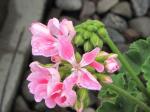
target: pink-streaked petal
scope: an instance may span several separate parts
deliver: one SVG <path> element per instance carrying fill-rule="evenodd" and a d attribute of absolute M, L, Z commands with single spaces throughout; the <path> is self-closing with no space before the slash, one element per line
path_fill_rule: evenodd
<path fill-rule="evenodd" d="M 34 81 L 40 83 L 44 83 L 42 84 L 47 83 L 48 83 L 49 78 L 50 80 L 50 75 L 48 74 L 42 74 L 39 72 L 34 72 L 36 73 L 31 73 L 27 78 L 28 81 Z M 44 73 L 44 72 L 43 71 L 43 73 Z"/>
<path fill-rule="evenodd" d="M 35 94 L 42 98 L 42 99 L 46 98 L 47 94 L 47 84 L 41 84 L 37 85 L 37 87 L 35 89 Z"/>
<path fill-rule="evenodd" d="M 34 94 L 34 98 L 36 102 L 41 102 L 42 101 L 42 97 L 36 94 L 35 96 Z"/>
<path fill-rule="evenodd" d="M 48 69 L 52 77 L 51 79 L 52 83 L 55 83 L 60 81 L 60 75 L 58 71 L 59 70 L 57 70 L 54 68 L 50 68 Z"/>
<path fill-rule="evenodd" d="M 97 72 L 101 72 L 100 73 L 104 71 L 104 65 L 98 62 L 95 61 L 91 63 L 90 66 L 96 69 Z"/>
<path fill-rule="evenodd" d="M 51 94 L 52 90 L 53 92 L 54 86 L 56 86 L 56 83 L 57 85 L 60 81 L 60 76 L 59 72 L 55 69 L 54 68 L 50 68 L 49 71 L 51 74 L 51 78 L 48 83 L 47 92 L 48 95 Z"/>
<path fill-rule="evenodd" d="M 30 93 L 34 94 L 35 93 L 35 89 L 38 83 L 36 82 L 30 82 L 28 85 L 28 86 Z"/>
<path fill-rule="evenodd" d="M 98 48 L 96 48 L 93 50 L 84 54 L 83 55 L 82 59 L 80 63 L 80 65 L 81 67 L 86 66 L 92 63 L 95 59 L 100 50 L 100 48 L 96 47 Z"/>
<path fill-rule="evenodd" d="M 38 23 L 32 23 L 31 28 L 30 26 L 30 30 L 34 36 L 43 37 L 47 37 L 49 34 L 49 30 L 46 28 L 48 27 L 41 23 L 36 22 Z"/>
<path fill-rule="evenodd" d="M 72 74 L 65 78 L 64 82 L 63 82 L 65 86 L 65 89 L 72 89 L 75 84 L 77 83 L 78 75 L 76 71 L 75 70 Z"/>
<path fill-rule="evenodd" d="M 48 97 L 45 99 L 45 103 L 48 108 L 54 108 L 56 105 L 55 101 L 50 97 Z"/>
<path fill-rule="evenodd" d="M 59 19 L 54 18 L 52 19 L 50 19 L 48 23 L 48 27 L 51 34 L 54 36 L 62 35 L 62 33 L 60 29 L 60 24 L 58 20 Z"/>
<path fill-rule="evenodd" d="M 75 91 L 71 90 L 66 90 L 68 91 L 64 90 L 61 96 L 57 98 L 55 99 L 57 100 L 55 100 L 58 105 L 62 107 L 72 107 L 75 103 L 77 98 L 76 93 Z"/>
<path fill-rule="evenodd" d="M 38 81 L 43 80 L 44 81 L 45 80 L 49 80 L 50 76 L 50 71 L 49 73 L 48 68 L 46 68 L 42 66 L 41 66 L 39 62 L 35 61 L 36 62 L 32 62 L 30 65 L 31 72 L 32 72 L 27 78 L 28 81 L 36 81 L 40 82 Z"/>
<path fill-rule="evenodd" d="M 32 53 L 33 55 L 37 55 L 41 56 L 39 55 L 47 57 L 53 56 L 58 54 L 57 44 L 57 40 L 53 37 L 52 36 L 48 38 L 39 37 L 33 36 L 31 41 L 32 49 Z"/>
<path fill-rule="evenodd" d="M 59 49 L 59 54 L 62 58 L 63 59 L 71 63 L 71 64 L 74 63 L 75 63 L 74 49 L 72 43 L 66 38 L 59 38 L 59 47 L 58 51 Z"/>
<path fill-rule="evenodd" d="M 63 36 L 61 37 L 67 37 L 68 39 L 69 35 L 68 36 L 69 32 L 68 29 L 66 25 L 61 25 L 60 23 L 61 35 L 58 35 L 58 37 L 61 36 L 59 37 Z"/>
<path fill-rule="evenodd" d="M 92 90 L 100 90 L 101 89 L 101 85 L 99 83 L 95 78 L 96 77 L 93 77 L 91 73 L 86 70 L 87 69 L 82 68 L 80 71 L 81 75 L 78 81 L 79 86 Z"/>
<path fill-rule="evenodd" d="M 48 90 L 48 95 L 52 95 L 51 96 L 55 94 L 59 94 L 61 91 L 63 87 L 63 83 L 59 82 L 54 84 L 53 83 L 50 85 L 49 86 L 50 88 Z"/>
<path fill-rule="evenodd" d="M 72 21 L 68 21 L 67 19 L 63 19 L 61 23 L 61 24 L 66 26 L 68 29 L 69 33 L 68 37 L 70 41 L 72 40 L 76 33 L 75 29 L 74 29 Z"/>

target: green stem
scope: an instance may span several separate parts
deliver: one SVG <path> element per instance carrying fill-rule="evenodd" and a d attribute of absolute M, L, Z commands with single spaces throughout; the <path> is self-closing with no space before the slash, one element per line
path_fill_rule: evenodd
<path fill-rule="evenodd" d="M 146 96 L 150 98 L 150 95 L 146 89 L 144 85 L 137 76 L 137 74 L 136 73 L 127 61 L 127 60 L 121 53 L 117 47 L 110 38 L 107 32 L 105 30 L 105 34 L 103 31 L 102 35 L 103 34 L 102 36 L 104 37 L 102 37 L 106 43 L 107 43 L 114 53 L 118 54 L 118 57 L 123 66 L 128 72 L 128 75 L 129 73 L 131 77 L 135 80 L 139 87 L 141 91 L 145 93 Z"/>
<path fill-rule="evenodd" d="M 135 97 L 129 94 L 129 93 L 122 89 L 118 87 L 113 84 L 110 84 L 106 85 L 106 86 L 116 91 L 122 96 L 127 98 L 133 102 L 133 103 L 137 103 L 141 109 L 142 108 L 144 110 L 146 111 L 144 112 L 150 112 L 150 106 L 149 108 L 146 104 Z"/>

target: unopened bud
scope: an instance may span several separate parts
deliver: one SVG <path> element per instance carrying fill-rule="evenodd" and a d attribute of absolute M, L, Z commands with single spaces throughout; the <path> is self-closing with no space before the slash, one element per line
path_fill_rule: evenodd
<path fill-rule="evenodd" d="M 110 76 L 104 76 L 102 82 L 107 84 L 111 84 L 113 82 Z"/>
<path fill-rule="evenodd" d="M 96 75 L 95 73 L 96 77 L 100 80 L 100 82 L 107 84 L 111 84 L 113 82 L 110 76 L 109 76 L 105 74 L 96 73 Z"/>
<path fill-rule="evenodd" d="M 90 32 L 86 31 L 85 31 L 83 35 L 84 39 L 86 40 L 90 38 L 91 34 Z"/>
<path fill-rule="evenodd" d="M 108 58 L 105 62 L 105 67 L 108 73 L 113 73 L 119 70 L 120 68 L 120 66 L 118 62 L 115 58 Z"/>
<path fill-rule="evenodd" d="M 75 45 L 79 46 L 83 44 L 84 42 L 84 40 L 82 36 L 81 35 L 77 35 L 76 37 L 75 35 L 74 41 Z"/>
<path fill-rule="evenodd" d="M 77 62 L 80 62 L 81 58 L 81 54 L 78 52 L 76 52 L 75 55 Z"/>
<path fill-rule="evenodd" d="M 93 47 L 89 41 L 86 41 L 84 44 L 84 51 L 87 52 L 92 50 L 93 48 Z"/>
<path fill-rule="evenodd" d="M 54 55 L 56 56 L 51 56 L 51 61 L 55 63 L 60 62 L 61 61 L 61 57 L 58 55 Z"/>
<path fill-rule="evenodd" d="M 87 28 L 85 28 L 89 31 L 93 32 L 97 31 L 97 27 L 93 25 L 87 25 Z"/>

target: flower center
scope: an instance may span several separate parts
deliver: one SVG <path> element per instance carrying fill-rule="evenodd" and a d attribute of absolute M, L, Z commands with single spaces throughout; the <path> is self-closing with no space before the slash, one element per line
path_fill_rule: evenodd
<path fill-rule="evenodd" d="M 81 69 L 80 65 L 81 64 L 77 63 L 73 65 L 73 70 L 76 70 L 77 71 Z"/>

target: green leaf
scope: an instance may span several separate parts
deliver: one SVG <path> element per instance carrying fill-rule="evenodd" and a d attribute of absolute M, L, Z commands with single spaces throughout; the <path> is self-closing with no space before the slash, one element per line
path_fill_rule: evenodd
<path fill-rule="evenodd" d="M 143 75 L 146 81 L 147 81 L 146 86 L 147 84 L 147 89 L 150 93 L 150 55 L 145 61 L 143 65 L 142 64 L 142 69 Z"/>
<path fill-rule="evenodd" d="M 144 40 L 141 39 L 137 41 L 130 45 L 129 49 L 126 54 L 127 58 L 128 58 L 130 63 L 131 63 L 131 65 L 137 74 L 137 75 L 141 73 L 143 73 L 143 76 L 146 81 L 147 81 L 146 86 L 147 84 L 147 89 L 150 93 L 150 38 L 149 36 L 146 40 L 142 39 Z"/>
<path fill-rule="evenodd" d="M 137 105 L 132 103 L 133 102 L 128 101 L 126 98 L 122 97 L 118 97 L 115 104 L 109 103 L 111 102 L 106 102 L 102 104 L 102 107 L 98 108 L 96 112 L 137 112 Z"/>
<path fill-rule="evenodd" d="M 97 112 L 143 112 L 141 111 L 137 111 L 137 107 L 139 107 L 131 101 L 130 101 L 124 97 L 122 96 L 120 96 L 120 94 L 110 88 L 107 88 L 110 86 L 104 86 L 100 92 L 99 93 L 99 98 L 101 99 L 101 103 L 102 105 L 97 110 Z M 134 80 L 130 79 L 132 78 L 125 77 L 125 74 L 124 73 L 120 73 L 116 75 L 114 75 L 112 76 L 113 82 L 113 84 L 125 90 L 132 95 L 142 100 L 144 99 L 143 95 L 142 93 L 138 91 L 137 86 Z"/>
<path fill-rule="evenodd" d="M 145 40 L 143 40 L 141 39 L 131 44 L 128 51 L 127 50 L 126 55 L 135 71 L 138 75 L 141 71 L 141 68 L 142 66 L 150 55 L 150 37 Z"/>
<path fill-rule="evenodd" d="M 116 100 L 119 95 L 117 92 L 111 89 L 106 86 L 104 86 L 99 93 L 99 98 L 100 98 L 102 102 L 110 102 L 114 104 L 116 103 Z M 119 73 L 121 74 L 114 75 L 112 76 L 113 84 L 121 88 L 124 88 L 125 83 L 124 74 L 125 73 Z"/>

